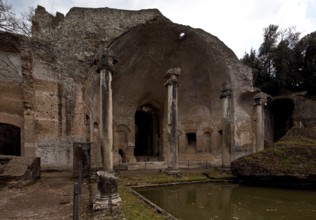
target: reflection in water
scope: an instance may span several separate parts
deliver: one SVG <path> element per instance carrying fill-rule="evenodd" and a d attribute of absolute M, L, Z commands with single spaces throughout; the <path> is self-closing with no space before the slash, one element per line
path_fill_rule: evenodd
<path fill-rule="evenodd" d="M 200 184 L 194 184 L 136 189 L 138 192 L 179 219 L 186 220 L 198 219 L 203 220 L 237 219 L 242 220 L 260 220 L 283 219 L 287 220 L 308 219 L 316 219 L 316 191 L 310 191 L 285 189 L 265 188 L 259 187 L 241 186 L 234 184 L 228 184 L 202 183 Z"/>

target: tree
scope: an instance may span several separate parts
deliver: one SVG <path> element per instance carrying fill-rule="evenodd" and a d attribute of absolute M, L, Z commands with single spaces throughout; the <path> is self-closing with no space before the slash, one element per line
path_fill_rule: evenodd
<path fill-rule="evenodd" d="M 268 26 L 270 27 L 265 28 L 264 31 L 264 40 L 259 49 L 259 57 L 262 61 L 263 66 L 264 68 L 270 76 L 273 75 L 274 75 L 273 66 L 273 62 L 272 64 L 273 59 L 274 51 L 276 48 L 278 40 L 278 38 L 280 34 L 278 31 L 279 26 L 277 25 L 272 25 L 272 24 Z"/>
<path fill-rule="evenodd" d="M 262 71 L 262 64 L 259 58 L 258 58 L 256 50 L 252 49 L 251 49 L 249 54 L 247 53 L 245 53 L 245 54 L 241 60 L 243 63 L 252 68 L 253 74 L 254 82 L 258 82 L 261 81 Z"/>
<path fill-rule="evenodd" d="M 294 49 L 297 44 L 299 39 L 300 33 L 296 32 L 294 27 L 285 29 L 279 31 L 280 40 L 277 46 L 274 51 L 273 60 L 273 64 L 275 71 L 275 77 L 277 81 L 279 89 L 281 90 L 283 89 L 296 90 L 300 89 L 300 77 L 297 71 L 296 64 L 296 60 L 295 53 Z"/>
<path fill-rule="evenodd" d="M 293 91 L 298 91 L 303 89 L 303 76 L 302 70 L 304 65 L 301 57 L 303 45 L 298 49 L 297 47 L 299 40 L 300 33 L 295 31 L 294 27 L 283 29 L 280 30 L 278 25 L 270 25 L 264 29 L 263 38 L 263 42 L 260 47 L 257 55 L 252 48 L 249 55 L 247 52 L 241 60 L 243 63 L 253 68 L 256 76 L 255 78 L 254 85 L 270 95 L 277 95 L 288 90 Z"/>
<path fill-rule="evenodd" d="M 297 65 L 297 69 L 302 77 L 301 76 L 301 80 L 302 88 L 307 91 L 308 91 L 309 94 L 315 95 L 316 93 L 316 31 L 307 35 L 301 39 L 298 43 L 295 48 L 295 52 Z"/>
<path fill-rule="evenodd" d="M 30 7 L 29 6 L 28 11 L 21 13 L 21 19 L 19 21 L 19 27 L 20 33 L 30 37 L 31 35 L 32 21 L 32 17 L 33 17 L 35 12 L 35 8 L 34 7 Z"/>
<path fill-rule="evenodd" d="M 12 32 L 17 29 L 17 23 L 15 17 L 15 15 L 12 9 L 12 6 L 8 4 L 7 3 L 5 0 L 0 0 L 0 26 L 1 30 Z"/>
<path fill-rule="evenodd" d="M 27 36 L 31 36 L 31 23 L 32 17 L 34 14 L 35 9 L 31 6 L 28 11 L 21 14 L 21 18 L 18 18 L 15 13 L 11 5 L 6 2 L 8 1 L 4 0 L 0 0 L 0 30 L 6 31 L 8 32 L 22 34 Z"/>

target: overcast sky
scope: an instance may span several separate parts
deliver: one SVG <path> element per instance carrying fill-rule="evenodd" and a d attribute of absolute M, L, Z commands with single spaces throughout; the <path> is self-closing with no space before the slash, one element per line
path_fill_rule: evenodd
<path fill-rule="evenodd" d="M 7 0 L 17 12 L 27 11 L 28 7 L 40 5 L 45 7 L 47 11 L 54 15 L 57 11 L 66 15 L 71 7 L 106 7 L 122 9 L 136 10 L 150 8 L 157 8 L 167 17 L 171 20 L 176 23 L 187 25 L 196 28 L 200 28 L 216 36 L 235 52 L 240 59 L 245 52 L 250 50 L 251 48 L 258 49 L 262 41 L 263 28 L 271 24 L 275 24 L 283 28 L 295 26 L 297 31 L 301 32 L 303 36 L 316 30 L 316 0 Z"/>

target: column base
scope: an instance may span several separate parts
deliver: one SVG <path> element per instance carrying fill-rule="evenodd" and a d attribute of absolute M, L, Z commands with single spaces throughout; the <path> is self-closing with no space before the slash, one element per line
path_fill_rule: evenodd
<path fill-rule="evenodd" d="M 117 177 L 112 173 L 102 171 L 98 171 L 97 174 L 97 184 L 98 190 L 94 201 L 93 202 L 93 210 L 95 211 L 100 210 L 104 210 L 101 212 L 110 213 L 111 213 L 120 206 L 121 200 L 121 199 L 118 193 L 117 181 Z"/>
<path fill-rule="evenodd" d="M 99 210 L 104 210 L 109 212 L 110 213 L 114 212 L 112 211 L 120 207 L 121 201 L 122 201 L 118 193 L 113 193 L 112 195 L 108 195 L 104 196 L 96 195 L 96 197 L 93 203 L 93 209 L 94 211 Z"/>

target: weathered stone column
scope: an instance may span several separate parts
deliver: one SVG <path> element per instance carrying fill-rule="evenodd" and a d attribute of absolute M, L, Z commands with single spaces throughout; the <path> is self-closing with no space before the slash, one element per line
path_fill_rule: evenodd
<path fill-rule="evenodd" d="M 264 150 L 264 105 L 266 104 L 267 98 L 265 94 L 261 92 L 258 92 L 254 97 L 255 118 L 255 143 L 256 141 L 255 147 L 253 151 L 255 152 L 259 152 L 263 150 Z"/>
<path fill-rule="evenodd" d="M 113 116 L 112 107 L 112 92 L 111 85 L 113 69 L 112 68 L 117 61 L 114 57 L 112 52 L 108 48 L 100 50 L 98 53 L 96 61 L 98 66 L 97 70 L 100 74 L 100 128 L 101 150 L 103 166 L 104 171 L 113 171 L 113 135 L 112 120 L 113 122 L 112 114 Z"/>
<path fill-rule="evenodd" d="M 177 129 L 178 111 L 177 107 L 178 85 L 178 80 L 180 73 L 181 69 L 179 68 L 175 68 L 167 71 L 168 72 L 164 75 L 168 79 L 164 86 L 168 88 L 168 139 L 169 151 L 168 166 L 168 170 L 177 170 L 178 168 L 178 144 Z"/>
<path fill-rule="evenodd" d="M 231 86 L 228 82 L 224 82 L 221 87 L 221 90 L 220 99 L 222 99 L 223 105 L 223 109 L 222 130 L 222 166 L 225 168 L 230 167 L 230 163 L 231 157 L 230 153 L 231 147 L 231 103 L 232 91 Z"/>

